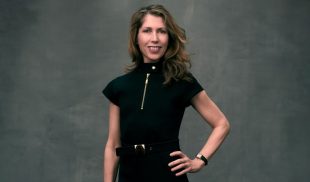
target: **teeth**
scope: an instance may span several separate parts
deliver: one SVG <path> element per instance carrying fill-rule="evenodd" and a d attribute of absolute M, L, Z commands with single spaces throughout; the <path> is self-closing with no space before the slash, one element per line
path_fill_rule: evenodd
<path fill-rule="evenodd" d="M 159 50 L 161 48 L 158 46 L 150 46 L 150 48 L 149 46 L 150 50 L 155 52 Z"/>

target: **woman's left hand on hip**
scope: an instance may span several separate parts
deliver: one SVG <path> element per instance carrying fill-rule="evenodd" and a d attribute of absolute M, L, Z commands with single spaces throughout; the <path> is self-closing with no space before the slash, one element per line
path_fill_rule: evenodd
<path fill-rule="evenodd" d="M 187 155 L 180 151 L 175 151 L 169 154 L 171 155 L 169 156 L 179 158 L 169 163 L 168 166 L 171 167 L 171 171 L 173 172 L 178 171 L 175 176 L 179 176 L 189 172 L 190 173 L 198 172 L 204 165 L 204 163 L 203 161 L 196 158 L 192 160 Z"/>

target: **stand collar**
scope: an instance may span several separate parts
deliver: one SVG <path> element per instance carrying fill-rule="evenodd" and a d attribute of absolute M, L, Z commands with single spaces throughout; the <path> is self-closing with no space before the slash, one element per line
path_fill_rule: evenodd
<path fill-rule="evenodd" d="M 138 66 L 137 70 L 144 72 L 153 73 L 158 73 L 162 72 L 163 62 L 161 59 L 160 61 L 159 61 L 155 63 L 142 63 Z"/>

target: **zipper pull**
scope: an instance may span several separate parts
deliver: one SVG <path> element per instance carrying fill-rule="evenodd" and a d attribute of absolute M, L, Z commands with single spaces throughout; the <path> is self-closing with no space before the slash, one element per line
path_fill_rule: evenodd
<path fill-rule="evenodd" d="M 144 106 L 145 97 L 148 83 L 148 78 L 149 80 L 150 73 L 147 73 L 146 76 L 144 88 L 142 100 L 141 107 L 140 109 L 143 110 Z"/>

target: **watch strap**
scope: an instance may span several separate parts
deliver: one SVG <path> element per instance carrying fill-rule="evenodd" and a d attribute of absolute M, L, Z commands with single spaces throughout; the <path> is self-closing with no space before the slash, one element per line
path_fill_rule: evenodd
<path fill-rule="evenodd" d="M 197 158 L 203 161 L 205 165 L 208 165 L 208 159 L 201 154 L 200 153 L 196 155 L 196 159 Z"/>

